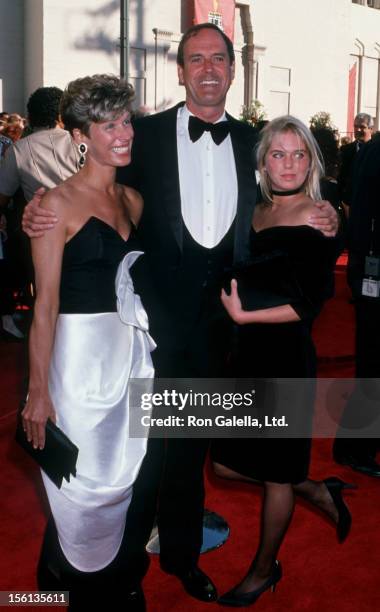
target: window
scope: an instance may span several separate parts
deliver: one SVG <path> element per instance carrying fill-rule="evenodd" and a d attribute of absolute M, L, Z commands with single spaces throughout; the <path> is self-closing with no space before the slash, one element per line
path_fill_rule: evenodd
<path fill-rule="evenodd" d="M 380 0 L 352 0 L 353 3 L 364 6 L 368 6 L 368 7 L 376 9 L 380 9 Z"/>

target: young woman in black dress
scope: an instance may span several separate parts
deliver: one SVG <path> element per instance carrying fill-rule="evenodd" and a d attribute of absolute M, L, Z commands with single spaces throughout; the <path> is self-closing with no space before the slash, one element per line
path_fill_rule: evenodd
<path fill-rule="evenodd" d="M 231 292 L 229 296 L 223 289 L 221 299 L 230 316 L 239 326 L 239 336 L 236 372 L 240 378 L 316 378 L 316 357 L 311 335 L 311 326 L 329 293 L 338 247 L 336 238 L 328 238 L 308 224 L 316 200 L 320 200 L 319 181 L 323 167 L 318 148 L 308 128 L 296 118 L 285 116 L 274 120 L 263 130 L 257 154 L 263 201 L 255 207 L 251 235 L 253 255 L 271 258 L 278 250 L 287 255 L 292 276 L 296 277 L 300 293 L 287 303 L 254 310 L 243 310 L 239 294 L 239 287 L 236 280 L 231 280 Z M 263 482 L 264 488 L 260 541 L 254 559 L 246 576 L 238 585 L 219 599 L 220 605 L 245 606 L 254 603 L 261 594 L 280 580 L 283 571 L 276 557 L 291 520 L 296 492 L 328 514 L 337 524 L 338 537 L 342 542 L 348 534 L 351 523 L 351 516 L 342 499 L 342 489 L 350 486 L 334 477 L 318 482 L 307 479 L 310 457 L 311 440 L 307 435 L 303 438 L 214 440 L 212 454 L 216 473 L 224 477 Z M 311 427 L 314 391 L 312 383 L 303 387 L 304 394 L 298 401 Z M 276 291 L 275 281 L 268 273 L 268 291 Z M 254 272 L 251 286 L 255 287 Z"/>

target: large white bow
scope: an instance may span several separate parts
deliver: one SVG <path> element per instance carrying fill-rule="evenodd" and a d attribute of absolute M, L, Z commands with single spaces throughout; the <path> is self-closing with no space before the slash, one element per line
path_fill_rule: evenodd
<path fill-rule="evenodd" d="M 143 306 L 139 295 L 134 292 L 134 285 L 129 271 L 135 262 L 143 253 L 142 251 L 132 251 L 127 253 L 119 265 L 116 277 L 115 284 L 117 299 L 117 310 L 121 320 L 124 324 L 133 326 L 145 332 L 148 342 L 150 351 L 152 351 L 157 347 L 149 332 L 149 326 L 147 314 Z"/>

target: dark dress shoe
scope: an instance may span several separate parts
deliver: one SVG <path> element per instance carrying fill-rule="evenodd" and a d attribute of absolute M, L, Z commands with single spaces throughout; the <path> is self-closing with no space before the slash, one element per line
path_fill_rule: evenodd
<path fill-rule="evenodd" d="M 350 532 L 352 520 L 351 515 L 343 499 L 342 492 L 345 489 L 356 489 L 357 485 L 344 482 L 338 478 L 334 477 L 331 477 L 323 480 L 329 492 L 338 513 L 338 519 L 336 528 L 338 539 L 341 543 L 345 540 Z"/>
<path fill-rule="evenodd" d="M 282 568 L 280 562 L 276 560 L 272 573 L 263 585 L 253 591 L 243 593 L 239 592 L 239 585 L 238 585 L 223 595 L 218 599 L 218 603 L 221 605 L 233 607 L 244 607 L 249 606 L 256 602 L 259 597 L 270 588 L 274 592 L 277 583 L 282 578 Z"/>
<path fill-rule="evenodd" d="M 192 597 L 204 602 L 209 602 L 216 601 L 217 597 L 217 591 L 215 586 L 207 575 L 198 567 L 194 567 L 184 573 L 168 572 L 173 574 L 181 581 L 186 592 Z"/>
<path fill-rule="evenodd" d="M 357 458 L 351 455 L 342 455 L 334 454 L 334 459 L 338 464 L 347 466 L 354 470 L 372 477 L 380 477 L 380 465 L 376 462 L 374 458 L 369 456 L 361 458 Z"/>

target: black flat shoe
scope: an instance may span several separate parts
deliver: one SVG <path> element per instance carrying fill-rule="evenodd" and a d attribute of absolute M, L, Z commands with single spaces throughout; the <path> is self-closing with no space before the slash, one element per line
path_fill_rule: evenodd
<path fill-rule="evenodd" d="M 215 586 L 209 577 L 198 567 L 195 567 L 183 573 L 167 572 L 175 575 L 181 582 L 186 592 L 192 597 L 204 602 L 212 602 L 217 600 L 217 591 Z"/>
<path fill-rule="evenodd" d="M 342 490 L 347 489 L 356 489 L 357 485 L 344 482 L 338 478 L 334 477 L 330 477 L 323 481 L 327 488 L 336 507 L 338 514 L 338 520 L 336 528 L 337 536 L 339 541 L 342 542 L 346 539 L 350 531 L 352 520 L 351 515 L 343 499 Z"/>
<path fill-rule="evenodd" d="M 270 588 L 274 592 L 276 585 L 282 577 L 282 568 L 280 562 L 276 560 L 274 568 L 271 575 L 263 585 L 254 591 L 243 593 L 238 592 L 239 585 L 235 587 L 223 595 L 217 600 L 220 605 L 235 607 L 245 607 L 251 605 L 256 602 L 259 597 L 267 590 Z"/>

